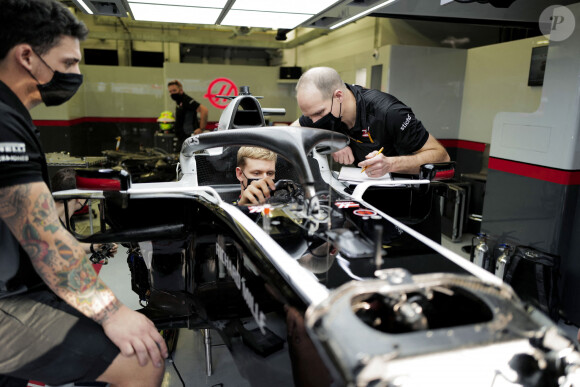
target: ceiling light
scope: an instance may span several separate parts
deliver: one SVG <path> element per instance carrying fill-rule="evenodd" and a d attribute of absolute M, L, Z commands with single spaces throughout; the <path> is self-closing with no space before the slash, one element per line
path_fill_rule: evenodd
<path fill-rule="evenodd" d="M 129 3 L 138 3 L 151 4 L 173 6 L 184 6 L 193 7 L 216 8 L 223 8 L 228 0 L 212 0 L 209 2 L 206 0 L 129 0 Z"/>
<path fill-rule="evenodd" d="M 338 1 L 336 0 L 292 0 L 291 3 L 286 0 L 270 0 L 266 1 L 262 0 L 236 0 L 230 9 L 241 10 L 256 10 L 270 12 L 293 13 L 308 14 L 313 15 L 323 11 Z"/>
<path fill-rule="evenodd" d="M 382 7 L 383 7 L 397 0 L 388 0 L 376 6 L 370 8 L 351 17 L 342 21 L 331 26 L 330 29 L 335 29 L 341 26 L 346 24 L 363 17 Z"/>
<path fill-rule="evenodd" d="M 85 0 L 73 0 L 73 2 L 82 8 L 85 12 L 89 14 L 93 14 L 93 12 L 84 1 Z"/>
<path fill-rule="evenodd" d="M 181 6 L 153 4 L 140 3 L 130 2 L 131 10 L 134 16 L 135 20 L 150 21 L 178 23 L 203 24 L 213 24 L 221 12 L 221 8 L 208 8 Z"/>
<path fill-rule="evenodd" d="M 281 28 L 288 29 L 292 29 L 309 19 L 312 15 L 308 14 L 292 13 L 279 13 L 273 12 L 251 11 L 237 10 L 231 9 L 220 24 L 225 25 L 236 26 L 243 25 L 253 27 L 269 28 L 276 29 Z"/>

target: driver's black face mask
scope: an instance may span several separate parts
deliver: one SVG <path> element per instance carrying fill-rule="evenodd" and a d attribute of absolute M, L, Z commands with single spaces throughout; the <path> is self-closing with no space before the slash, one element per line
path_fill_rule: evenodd
<path fill-rule="evenodd" d="M 329 130 L 340 131 L 341 121 L 341 113 L 342 103 L 340 103 L 339 117 L 333 116 L 332 111 L 334 96 L 331 101 L 331 108 L 328 114 L 322 117 L 312 124 L 313 128 L 327 129 Z"/>
<path fill-rule="evenodd" d="M 242 170 L 242 173 L 245 178 L 246 177 L 247 182 L 246 183 L 245 185 L 242 183 L 244 190 L 247 189 L 248 186 L 252 184 L 253 181 L 258 181 L 261 179 L 257 178 L 248 178 Z"/>

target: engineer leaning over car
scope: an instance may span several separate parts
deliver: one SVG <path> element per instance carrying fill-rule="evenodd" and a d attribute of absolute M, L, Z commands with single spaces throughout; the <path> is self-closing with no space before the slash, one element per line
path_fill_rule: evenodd
<path fill-rule="evenodd" d="M 446 162 L 450 160 L 446 150 L 424 127 L 422 123 L 415 116 L 411 109 L 392 95 L 356 85 L 346 85 L 334 69 L 327 67 L 315 67 L 305 72 L 299 80 L 296 87 L 298 104 L 303 115 L 291 125 L 333 130 L 349 136 L 351 141 L 348 146 L 332 154 L 334 161 L 347 165 L 355 163 L 360 167 L 366 167 L 367 176 L 378 177 L 390 172 L 417 174 L 420 166 L 427 163 Z M 381 147 L 385 150 L 378 154 Z"/>

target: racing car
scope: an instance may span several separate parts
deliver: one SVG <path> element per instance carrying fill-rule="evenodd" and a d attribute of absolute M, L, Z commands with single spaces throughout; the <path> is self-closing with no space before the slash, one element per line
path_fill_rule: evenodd
<path fill-rule="evenodd" d="M 349 145 L 347 136 L 326 130 L 300 127 L 266 126 L 263 114 L 270 114 L 246 88 L 224 110 L 217 131 L 188 138 L 181 147 L 179 176 L 175 182 L 133 183 L 126 171 L 98 170 L 77 170 L 77 189 L 55 193 L 56 200 L 84 197 L 99 202 L 98 230 L 76 237 L 89 243 L 117 242 L 127 246 L 132 285 L 143 306 L 141 310 L 160 328 L 216 329 L 232 351 L 240 344 L 265 359 L 280 353 L 286 354 L 292 374 L 289 385 L 384 386 L 456 386 L 578 385 L 579 351 L 545 314 L 523 303 L 508 285 L 489 273 L 438 244 L 436 196 L 446 187 L 438 178 L 451 176 L 453 164 L 425 164 L 418 176 L 397 176 L 355 184 L 340 179 L 327 160 L 327 155 Z M 234 177 L 236 147 L 249 145 L 267 148 L 279 154 L 283 162 L 277 168 L 277 189 L 265 205 L 244 207 L 234 204 L 241 187 Z"/>

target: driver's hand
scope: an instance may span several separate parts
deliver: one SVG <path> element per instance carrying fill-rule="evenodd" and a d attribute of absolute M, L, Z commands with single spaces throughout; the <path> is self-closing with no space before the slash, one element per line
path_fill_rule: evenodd
<path fill-rule="evenodd" d="M 335 162 L 345 165 L 349 165 L 353 163 L 354 163 L 354 157 L 351 148 L 347 146 L 347 147 L 344 148 L 336 152 L 332 153 L 332 156 Z"/>
<path fill-rule="evenodd" d="M 270 190 L 275 190 L 275 184 L 272 178 L 267 177 L 259 180 L 254 181 L 243 191 L 240 199 L 238 202 L 239 205 L 247 205 L 252 204 L 256 205 L 265 203 L 270 197 Z"/>

